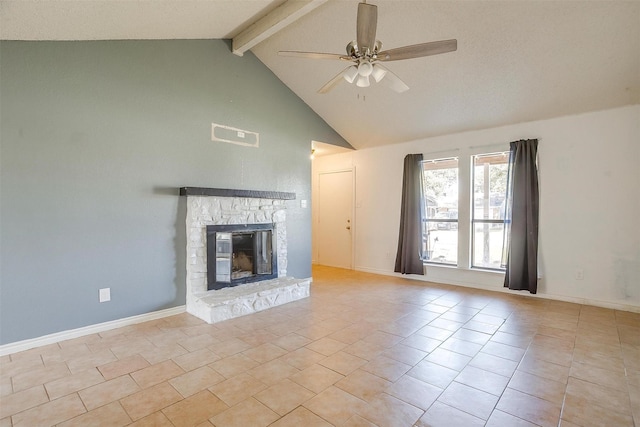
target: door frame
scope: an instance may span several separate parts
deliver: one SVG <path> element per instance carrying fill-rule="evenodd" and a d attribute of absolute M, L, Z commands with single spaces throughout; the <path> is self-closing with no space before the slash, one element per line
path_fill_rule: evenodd
<path fill-rule="evenodd" d="M 312 210 L 312 225 L 316 233 L 319 229 L 319 216 L 321 207 L 320 198 L 320 176 L 329 174 L 338 173 L 351 172 L 352 179 L 351 186 L 352 190 L 351 205 L 351 258 L 350 262 L 351 266 L 350 270 L 355 270 L 355 251 L 356 233 L 357 229 L 356 224 L 356 170 L 355 166 L 350 166 L 352 167 L 318 171 L 316 179 L 316 184 L 312 190 L 317 191 L 317 196 L 315 199 L 317 203 L 317 209 Z M 317 240 L 312 243 L 313 249 L 312 259 L 318 262 L 318 249 Z"/>

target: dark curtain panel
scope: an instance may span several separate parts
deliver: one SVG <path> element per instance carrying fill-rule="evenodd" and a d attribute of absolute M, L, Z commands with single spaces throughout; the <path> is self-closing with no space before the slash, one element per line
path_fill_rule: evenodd
<path fill-rule="evenodd" d="M 404 168 L 401 213 L 399 238 L 398 247 L 394 271 L 404 274 L 413 274 L 424 275 L 423 261 L 421 255 L 422 242 L 423 198 L 422 162 L 423 154 L 408 154 L 404 160 Z"/>
<path fill-rule="evenodd" d="M 503 262 L 506 266 L 504 287 L 514 290 L 527 290 L 533 294 L 537 292 L 538 219 L 539 194 L 536 162 L 538 139 L 514 141 L 510 143 L 510 152 L 507 195 L 505 206 L 505 242 L 503 254 Z"/>

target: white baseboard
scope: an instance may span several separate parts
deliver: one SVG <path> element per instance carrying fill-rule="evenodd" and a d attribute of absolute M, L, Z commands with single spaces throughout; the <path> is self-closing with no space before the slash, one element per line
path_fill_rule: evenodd
<path fill-rule="evenodd" d="M 131 325 L 184 313 L 186 310 L 186 305 L 175 307 L 111 321 L 47 335 L 32 339 L 25 340 L 7 344 L 0 346 L 0 356 L 11 354 L 26 350 L 67 340 Z"/>
<path fill-rule="evenodd" d="M 432 279 L 428 279 L 424 276 L 414 275 L 404 275 L 386 270 L 356 267 L 355 270 L 369 273 L 403 278 L 413 280 L 459 286 L 490 291 L 495 292 L 499 292 L 526 297 L 547 299 L 606 308 L 623 311 L 640 313 L 640 306 L 624 304 L 617 302 L 559 295 L 539 293 L 535 294 L 525 293 L 527 292 L 515 293 L 504 287 L 492 287 L 475 283 L 439 279 L 438 281 Z"/>

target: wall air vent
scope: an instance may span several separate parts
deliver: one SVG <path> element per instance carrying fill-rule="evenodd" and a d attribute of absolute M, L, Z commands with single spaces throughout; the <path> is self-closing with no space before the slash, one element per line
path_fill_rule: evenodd
<path fill-rule="evenodd" d="M 217 141 L 234 144 L 257 148 L 259 147 L 259 133 L 235 128 L 218 124 L 212 123 L 212 141 Z"/>

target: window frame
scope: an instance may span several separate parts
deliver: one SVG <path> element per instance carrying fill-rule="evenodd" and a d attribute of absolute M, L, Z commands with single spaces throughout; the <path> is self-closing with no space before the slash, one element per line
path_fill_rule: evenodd
<path fill-rule="evenodd" d="M 452 272 L 457 270 L 469 272 L 474 272 L 485 280 L 486 275 L 497 275 L 504 276 L 505 268 L 496 268 L 481 266 L 474 266 L 475 247 L 474 234 L 474 220 L 473 204 L 475 195 L 474 182 L 474 157 L 492 154 L 505 155 L 507 163 L 509 158 L 509 145 L 500 143 L 486 144 L 479 146 L 457 147 L 424 153 L 423 163 L 435 162 L 448 159 L 458 159 L 458 209 L 457 258 L 456 263 L 450 263 L 434 262 L 427 259 L 428 253 L 424 253 L 422 258 L 424 265 L 436 270 L 438 275 L 449 275 L 448 269 Z M 426 220 L 422 229 L 422 237 L 428 239 Z M 491 223 L 503 224 L 505 220 L 499 219 L 486 219 Z M 425 210 L 423 214 L 426 218 L 428 203 L 435 200 L 424 200 Z M 424 240 L 421 248 L 426 250 L 427 244 Z M 423 193 L 427 198 L 427 187 Z M 435 216 L 436 209 L 430 212 Z M 441 222 L 446 222 L 444 217 Z M 424 166 L 421 171 L 425 172 Z M 432 220 L 428 222 L 436 222 Z"/>
<path fill-rule="evenodd" d="M 456 169 L 456 175 L 458 196 L 456 202 L 456 218 L 429 218 L 428 207 L 428 198 L 432 196 L 427 196 L 426 188 L 423 189 L 424 202 L 424 206 L 422 222 L 423 223 L 422 234 L 422 239 L 427 239 L 426 248 L 429 248 L 429 232 L 433 230 L 437 231 L 437 224 L 435 229 L 429 229 L 429 223 L 455 223 L 457 232 L 456 241 L 456 258 L 455 263 L 447 262 L 438 262 L 431 259 L 427 258 L 428 254 L 427 250 L 422 251 L 421 256 L 423 263 L 435 266 L 439 266 L 460 268 L 459 245 L 459 239 L 460 219 L 459 215 L 460 199 L 459 189 L 460 187 L 460 160 L 459 156 L 448 156 L 446 157 L 422 160 L 422 170 L 423 184 L 426 184 L 426 178 L 425 174 L 426 170 L 425 165 L 431 163 L 436 163 L 455 162 L 455 167 L 443 167 L 439 169 Z"/>
<path fill-rule="evenodd" d="M 470 174 L 471 179 L 470 188 L 470 231 L 469 248 L 470 252 L 469 267 L 474 270 L 485 270 L 505 273 L 506 267 L 490 267 L 482 265 L 476 265 L 475 255 L 476 253 L 476 225 L 480 225 L 505 224 L 504 219 L 476 218 L 476 205 L 475 188 L 476 180 L 475 175 L 476 159 L 480 157 L 499 156 L 506 159 L 504 163 L 508 166 L 509 156 L 509 152 L 501 151 L 496 151 L 471 154 L 469 155 L 471 173 Z M 504 245 L 504 227 L 502 240 Z M 489 198 L 491 198 L 491 191 L 490 194 Z"/>

